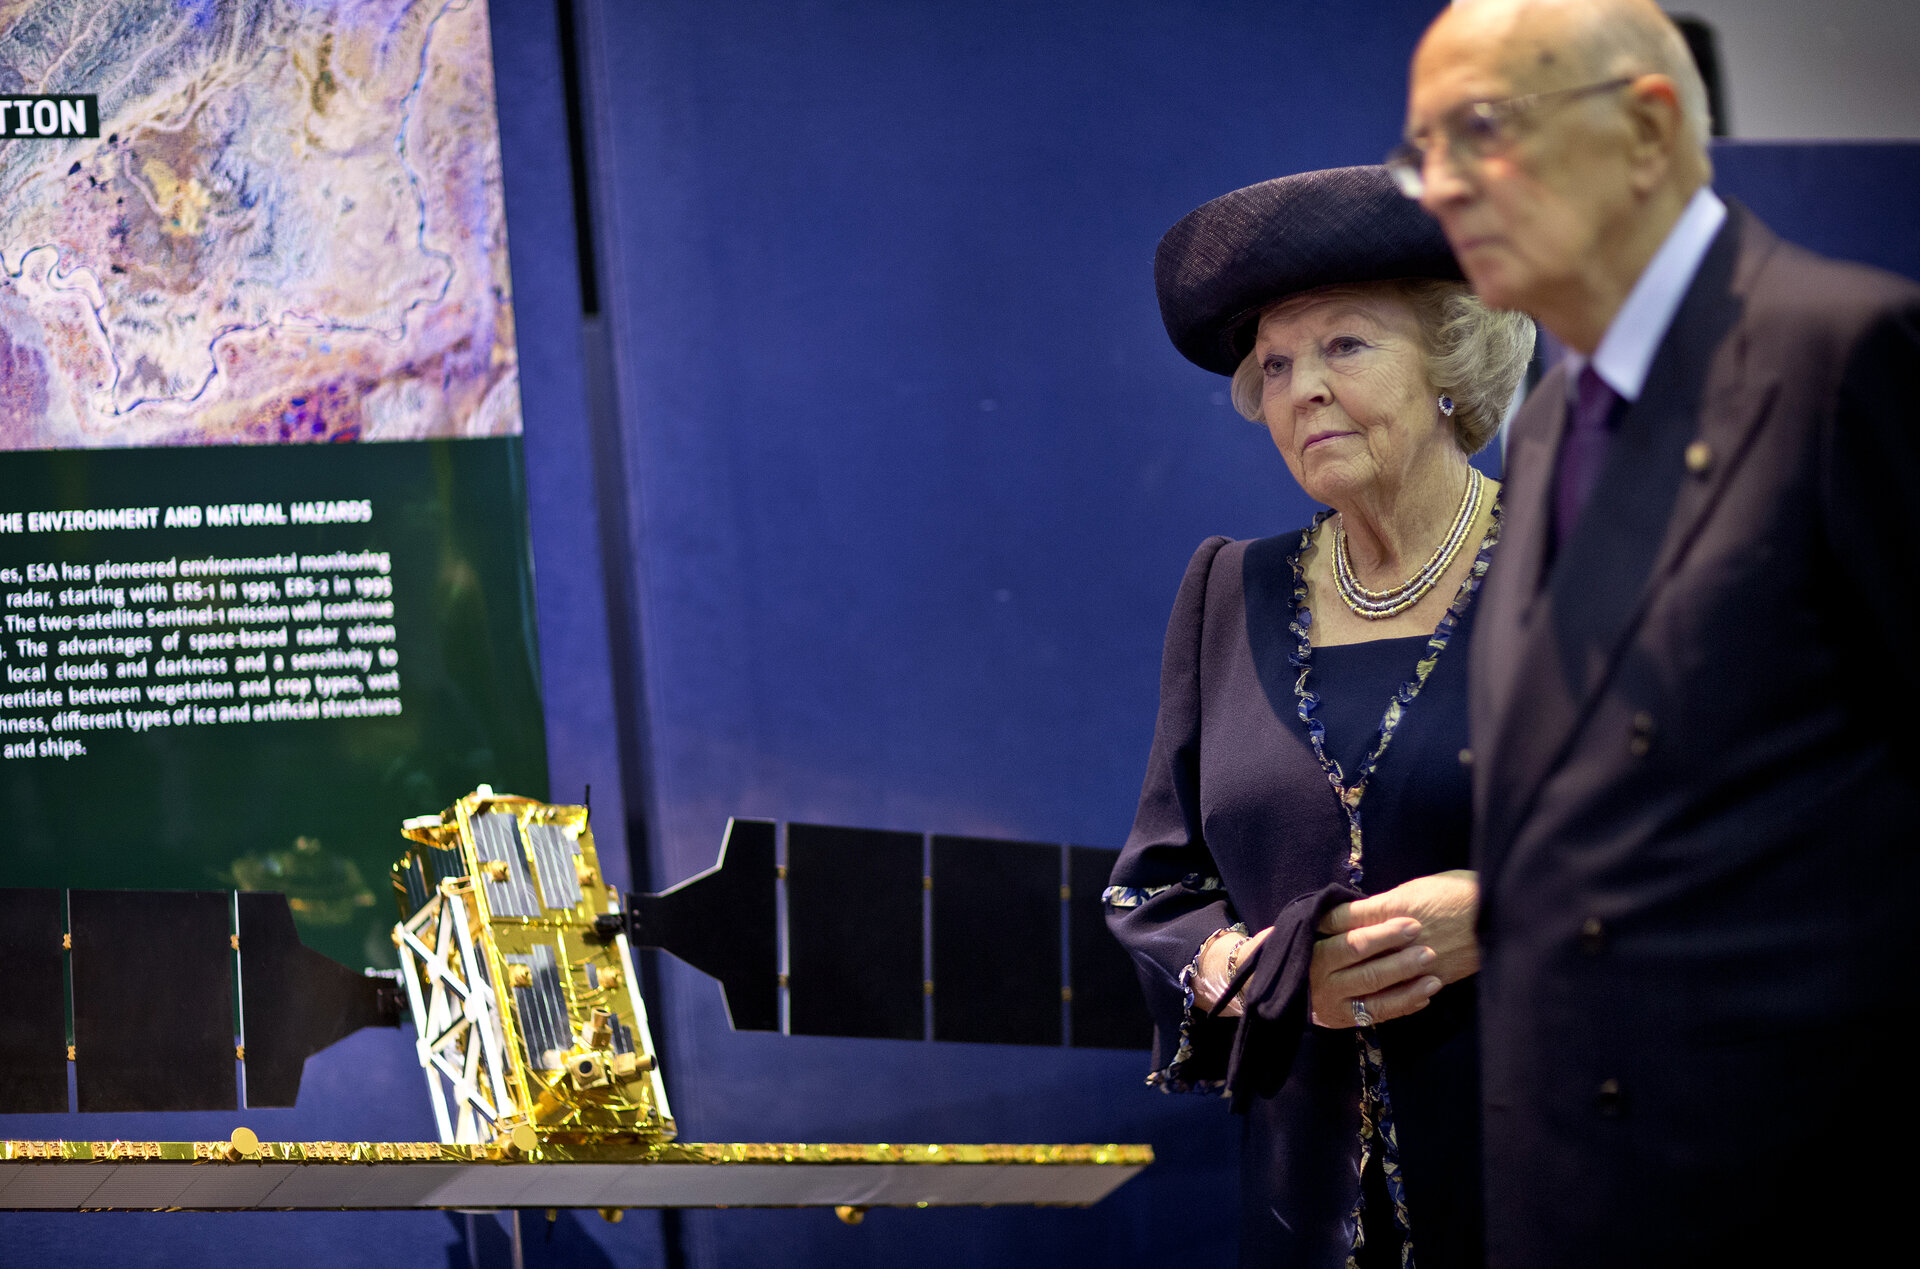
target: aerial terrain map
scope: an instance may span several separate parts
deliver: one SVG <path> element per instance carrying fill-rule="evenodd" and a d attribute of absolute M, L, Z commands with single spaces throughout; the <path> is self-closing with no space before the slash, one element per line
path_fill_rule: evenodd
<path fill-rule="evenodd" d="M 520 420 L 487 12 L 481 0 L 0 0 L 0 94 L 97 93 L 100 136 L 0 140 L 0 450 L 392 440 L 518 435 Z"/>
<path fill-rule="evenodd" d="M 392 963 L 387 875 L 405 818 L 437 812 L 480 784 L 544 798 L 547 773 L 495 80 L 486 0 L 0 0 L 0 808 L 0 886 L 275 890 L 286 894 L 307 944 L 352 965 Z"/>

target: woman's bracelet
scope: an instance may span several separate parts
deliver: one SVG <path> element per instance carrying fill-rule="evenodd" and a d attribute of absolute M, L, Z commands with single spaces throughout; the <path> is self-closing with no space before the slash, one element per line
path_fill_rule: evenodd
<path fill-rule="evenodd" d="M 1229 953 L 1226 964 L 1226 987 L 1231 987 L 1238 969 L 1238 958 L 1248 943 L 1252 941 L 1252 936 L 1242 934 L 1239 941 Z"/>
<path fill-rule="evenodd" d="M 1208 936 L 1203 942 L 1195 955 L 1194 962 L 1196 968 L 1204 962 L 1213 944 L 1223 936 L 1241 933 L 1232 927 L 1222 927 Z"/>

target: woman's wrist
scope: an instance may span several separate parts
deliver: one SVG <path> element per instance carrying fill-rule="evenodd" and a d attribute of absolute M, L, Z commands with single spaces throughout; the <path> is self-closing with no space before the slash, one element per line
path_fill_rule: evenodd
<path fill-rule="evenodd" d="M 1237 969 L 1240 955 L 1251 938 L 1240 926 L 1218 929 L 1204 941 L 1195 957 L 1192 983 L 1196 1009 L 1210 1012 L 1222 998 Z M 1231 1002 L 1225 1012 L 1235 1015 L 1239 1011 Z"/>

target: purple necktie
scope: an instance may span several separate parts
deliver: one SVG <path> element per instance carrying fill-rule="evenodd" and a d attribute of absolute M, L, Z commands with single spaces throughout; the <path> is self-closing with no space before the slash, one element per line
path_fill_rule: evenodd
<path fill-rule="evenodd" d="M 1602 469 L 1611 435 L 1612 419 L 1620 399 L 1588 363 L 1577 379 L 1577 398 L 1572 405 L 1556 473 L 1554 520 L 1557 544 L 1566 544 Z"/>

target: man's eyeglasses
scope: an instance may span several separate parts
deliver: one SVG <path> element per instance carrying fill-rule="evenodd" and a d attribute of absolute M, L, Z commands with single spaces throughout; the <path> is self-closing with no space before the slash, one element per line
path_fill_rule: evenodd
<path fill-rule="evenodd" d="M 1548 104 L 1569 102 L 1578 98 L 1621 88 L 1635 81 L 1629 76 L 1581 86 L 1501 99 L 1466 102 L 1438 118 L 1436 129 L 1445 139 L 1448 154 L 1455 158 L 1485 159 L 1501 152 L 1511 145 L 1525 116 Z M 1385 165 L 1401 192 L 1409 199 L 1420 199 L 1425 189 L 1424 171 L 1428 152 L 1427 139 L 1435 128 L 1405 141 L 1386 156 Z"/>

